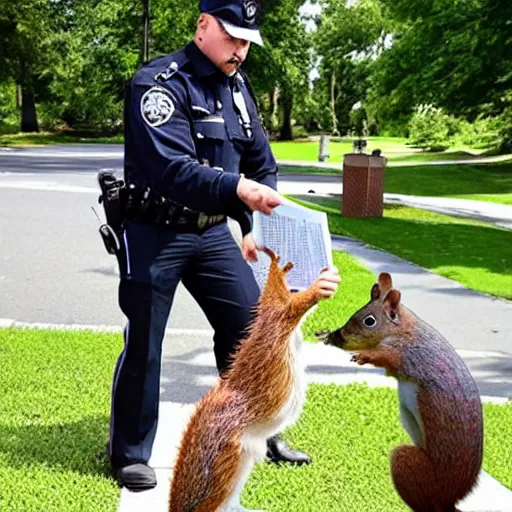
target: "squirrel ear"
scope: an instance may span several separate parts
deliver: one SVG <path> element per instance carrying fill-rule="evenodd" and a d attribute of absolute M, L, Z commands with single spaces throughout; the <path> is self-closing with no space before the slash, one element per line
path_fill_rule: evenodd
<path fill-rule="evenodd" d="M 399 323 L 398 313 L 397 311 L 400 303 L 401 297 L 401 293 L 395 289 L 391 289 L 387 294 L 384 300 L 384 309 L 389 318 L 395 323 Z"/>
<path fill-rule="evenodd" d="M 393 286 L 392 281 L 391 275 L 388 273 L 383 272 L 379 275 L 378 282 L 379 287 L 381 291 L 381 293 L 385 293 L 392 289 Z"/>
<path fill-rule="evenodd" d="M 380 297 L 381 293 L 379 286 L 376 282 L 372 287 L 371 292 L 371 300 L 376 300 Z"/>

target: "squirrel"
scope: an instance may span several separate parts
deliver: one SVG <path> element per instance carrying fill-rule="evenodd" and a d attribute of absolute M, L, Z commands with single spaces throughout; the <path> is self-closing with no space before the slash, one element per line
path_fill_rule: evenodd
<path fill-rule="evenodd" d="M 393 288 L 391 275 L 382 272 L 371 290 L 371 300 L 351 317 L 343 327 L 333 331 L 318 331 L 315 336 L 325 343 L 354 353 L 352 360 L 360 365 L 369 364 L 386 369 L 386 374 L 397 379 L 401 422 L 415 445 L 402 445 L 395 448 L 391 456 L 391 472 L 395 488 L 405 503 L 415 512 L 457 512 L 456 503 L 467 495 L 476 484 L 482 463 L 483 449 L 483 429 L 482 406 L 478 388 L 467 366 L 446 339 L 431 326 L 419 318 L 402 304 L 400 291 Z"/>
<path fill-rule="evenodd" d="M 302 338 L 298 327 L 302 317 L 321 299 L 334 294 L 322 287 L 321 276 L 306 290 L 292 294 L 287 285 L 286 274 L 294 265 L 288 262 L 282 269 L 278 267 L 279 257 L 267 248 L 262 248 L 271 259 L 267 281 L 260 295 L 253 320 L 230 362 L 230 368 L 224 373 L 215 386 L 200 399 L 183 435 L 174 469 L 169 498 L 169 512 L 218 512 L 247 510 L 240 503 L 240 495 L 255 463 L 264 459 L 266 452 L 266 439 L 295 423 L 302 411 L 306 392 L 305 366 L 301 357 Z"/>

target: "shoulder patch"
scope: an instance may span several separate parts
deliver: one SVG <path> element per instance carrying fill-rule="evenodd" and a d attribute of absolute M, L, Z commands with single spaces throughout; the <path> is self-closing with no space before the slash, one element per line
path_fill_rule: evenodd
<path fill-rule="evenodd" d="M 152 127 L 158 127 L 168 122 L 171 118 L 175 109 L 174 103 L 172 97 L 168 91 L 160 87 L 153 87 L 144 93 L 141 99 L 140 106 L 141 114 L 145 122 Z"/>

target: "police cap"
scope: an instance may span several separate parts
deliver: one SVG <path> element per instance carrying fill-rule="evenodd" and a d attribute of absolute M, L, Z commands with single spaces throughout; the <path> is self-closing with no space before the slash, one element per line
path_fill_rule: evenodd
<path fill-rule="evenodd" d="M 200 5 L 201 12 L 209 14 L 217 18 L 227 32 L 232 36 L 239 39 L 250 41 L 262 46 L 263 42 L 257 24 L 257 17 L 259 9 L 259 5 L 257 0 L 201 0 Z"/>

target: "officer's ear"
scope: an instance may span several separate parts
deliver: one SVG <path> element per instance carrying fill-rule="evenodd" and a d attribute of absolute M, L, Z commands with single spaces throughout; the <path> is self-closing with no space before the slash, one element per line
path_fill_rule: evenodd
<path fill-rule="evenodd" d="M 208 26 L 210 20 L 208 15 L 204 13 L 201 13 L 200 17 L 198 18 L 197 27 L 200 30 L 205 31 Z"/>

